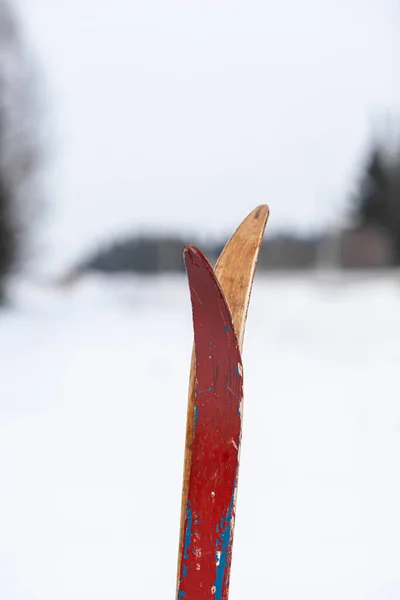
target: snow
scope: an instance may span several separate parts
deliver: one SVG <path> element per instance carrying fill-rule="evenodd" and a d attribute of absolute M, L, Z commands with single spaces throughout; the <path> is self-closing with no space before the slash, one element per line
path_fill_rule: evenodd
<path fill-rule="evenodd" d="M 56 290 L 21 281 L 14 283 L 14 307 L 0 313 L 0 599 L 5 600 L 108 600 L 174 598 L 187 389 L 192 335 L 190 303 L 184 276 L 154 279 L 90 277 L 68 290 Z M 245 415 L 230 599 L 269 598 L 276 600 L 392 600 L 400 598 L 400 410 L 398 376 L 400 329 L 400 282 L 392 275 L 369 278 L 319 275 L 290 277 L 257 275 L 244 343 Z"/>

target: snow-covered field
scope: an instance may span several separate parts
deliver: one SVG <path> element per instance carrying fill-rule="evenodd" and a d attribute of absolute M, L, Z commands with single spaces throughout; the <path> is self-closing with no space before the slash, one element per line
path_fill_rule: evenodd
<path fill-rule="evenodd" d="M 15 283 L 15 307 L 0 314 L 0 600 L 157 600 L 174 597 L 187 388 L 192 332 L 189 296 L 184 277 L 145 280 L 88 278 L 69 290 L 40 289 L 29 283 Z M 257 275 L 245 339 L 245 417 L 230 600 L 392 600 L 400 598 L 400 281 L 385 275 L 378 280 L 312 276 L 295 278 Z"/>

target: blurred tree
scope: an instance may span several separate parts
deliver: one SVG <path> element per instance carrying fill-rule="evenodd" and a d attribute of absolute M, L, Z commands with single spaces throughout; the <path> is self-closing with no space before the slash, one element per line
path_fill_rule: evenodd
<path fill-rule="evenodd" d="M 392 243 L 394 262 L 396 266 L 400 266 L 400 153 L 388 153 L 382 145 L 376 145 L 372 150 L 357 192 L 354 198 L 354 209 L 357 225 L 362 227 L 371 226 L 386 232 Z"/>
<path fill-rule="evenodd" d="M 38 117 L 33 70 L 29 54 L 25 52 L 15 14 L 5 0 L 0 0 L 0 304 L 4 302 L 7 277 L 21 261 L 28 247 L 28 236 L 36 207 L 36 186 L 35 177 L 39 156 Z"/>
<path fill-rule="evenodd" d="M 365 173 L 362 178 L 359 192 L 356 198 L 357 202 L 357 211 L 362 225 L 378 225 L 386 227 L 388 224 L 389 202 L 389 183 L 387 170 L 383 156 L 380 148 L 374 148 L 368 161 Z"/>

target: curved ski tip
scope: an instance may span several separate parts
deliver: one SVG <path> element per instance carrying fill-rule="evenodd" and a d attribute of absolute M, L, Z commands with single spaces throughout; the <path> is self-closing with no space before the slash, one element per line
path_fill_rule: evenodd
<path fill-rule="evenodd" d="M 185 264 L 190 260 L 192 264 L 199 267 L 203 264 L 208 262 L 203 253 L 196 247 L 191 245 L 184 248 L 184 253 L 183 253 Z"/>
<path fill-rule="evenodd" d="M 257 220 L 261 218 L 264 219 L 268 218 L 269 214 L 269 207 L 267 204 L 263 204 L 258 206 L 250 213 L 253 217 L 253 218 Z"/>
<path fill-rule="evenodd" d="M 187 255 L 196 254 L 200 253 L 200 251 L 197 247 L 193 245 L 189 245 L 184 247 L 184 257 L 187 253 Z"/>

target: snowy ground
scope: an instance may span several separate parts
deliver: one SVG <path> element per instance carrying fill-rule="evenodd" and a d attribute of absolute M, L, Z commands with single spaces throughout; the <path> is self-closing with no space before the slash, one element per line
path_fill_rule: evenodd
<path fill-rule="evenodd" d="M 89 278 L 70 291 L 41 290 L 27 284 L 15 285 L 15 308 L 0 315 L 0 600 L 157 600 L 174 597 L 187 386 L 192 331 L 188 291 L 184 277 L 154 280 Z M 230 600 L 264 598 L 274 600 L 392 600 L 400 598 L 400 399 L 399 384 L 400 344 L 400 282 L 388 276 L 377 281 L 303 277 L 256 277 L 245 342 L 245 419 Z"/>

